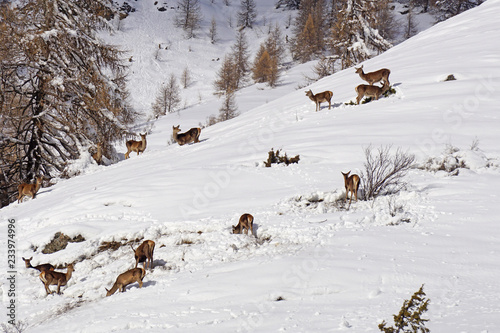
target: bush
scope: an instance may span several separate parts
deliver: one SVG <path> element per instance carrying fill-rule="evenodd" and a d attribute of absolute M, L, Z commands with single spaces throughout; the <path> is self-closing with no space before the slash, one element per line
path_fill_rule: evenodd
<path fill-rule="evenodd" d="M 409 333 L 411 332 L 416 333 L 420 332 L 426 333 L 431 331 L 425 327 L 425 323 L 430 320 L 422 318 L 422 315 L 427 311 L 430 300 L 425 297 L 426 295 L 423 291 L 423 284 L 418 291 L 414 293 L 410 300 L 405 300 L 399 314 L 393 316 L 395 325 L 395 327 L 386 327 L 387 323 L 384 321 L 378 325 L 379 330 L 386 333 Z"/>
<path fill-rule="evenodd" d="M 360 177 L 364 186 L 364 190 L 362 194 L 363 199 L 368 200 L 384 194 L 391 194 L 398 193 L 407 184 L 402 180 L 415 161 L 415 155 L 403 152 L 400 147 L 396 151 L 394 155 L 390 155 L 392 146 L 379 147 L 375 153 L 371 145 L 365 149 L 366 162 L 364 164 L 365 171 L 362 172 Z"/>

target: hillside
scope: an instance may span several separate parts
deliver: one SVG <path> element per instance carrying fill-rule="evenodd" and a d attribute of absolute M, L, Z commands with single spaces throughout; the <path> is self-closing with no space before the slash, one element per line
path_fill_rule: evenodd
<path fill-rule="evenodd" d="M 401 306 L 422 284 L 431 303 L 426 316 L 431 332 L 495 332 L 500 326 L 498 301 L 500 268 L 498 257 L 500 165 L 498 98 L 500 87 L 500 45 L 497 41 L 499 0 L 489 0 L 482 5 L 431 28 L 363 64 L 366 71 L 389 67 L 395 95 L 358 106 L 344 105 L 355 98 L 354 88 L 362 82 L 351 67 L 303 89 L 296 89 L 308 64 L 286 72 L 278 90 L 255 86 L 239 91 L 237 101 L 242 115 L 202 130 L 199 143 L 182 146 L 169 144 L 173 125 L 179 125 L 185 131 L 203 121 L 221 105 L 199 86 L 202 102 L 138 127 L 137 132 L 149 129 L 147 151 L 110 166 L 87 166 L 82 175 L 40 190 L 36 199 L 0 209 L 0 220 L 15 219 L 17 243 L 17 318 L 28 325 L 26 332 L 44 332 L 55 329 L 76 332 L 170 331 L 175 332 L 378 332 L 377 325 L 385 320 L 390 322 Z M 416 155 L 417 163 L 407 177 L 408 187 L 398 194 L 353 203 L 350 210 L 338 209 L 334 203 L 345 195 L 341 171 L 362 172 L 365 159 L 364 147 L 397 146 Z M 105 242 L 125 242 L 142 238 L 156 241 L 154 270 L 146 274 L 142 290 L 133 283 L 125 293 L 104 297 L 117 275 L 134 266 L 133 254 L 128 244 L 114 251 L 98 251 Z M 54 265 L 75 262 L 75 273 L 62 294 L 47 296 L 34 270 L 25 269 L 20 258 L 34 256 L 33 264 L 49 262 Z M 158 76 L 169 73 L 171 68 L 142 65 L 131 79 L 135 107 L 148 108 Z M 85 237 L 83 242 L 69 244 L 65 250 L 50 254 L 40 253 L 56 232 Z M 261 165 L 271 148 L 280 149 L 292 156 L 301 155 L 299 164 L 266 168 Z M 256 237 L 229 234 L 242 213 L 254 214 Z M 320 112 L 314 112 L 314 105 L 303 92 L 333 90 L 332 110 L 323 104 Z M 140 51 L 151 52 L 141 41 L 167 42 L 152 36 L 134 35 L 123 28 Z M 205 60 L 221 56 L 201 45 Z M 6 279 L 2 281 L 2 296 L 5 305 L 9 300 Z M 193 69 L 198 83 L 204 80 L 203 66 Z M 456 175 L 441 169 L 460 166 Z M 456 81 L 444 81 L 450 73 L 457 77 Z M 196 49 L 196 44 L 171 46 Z"/>

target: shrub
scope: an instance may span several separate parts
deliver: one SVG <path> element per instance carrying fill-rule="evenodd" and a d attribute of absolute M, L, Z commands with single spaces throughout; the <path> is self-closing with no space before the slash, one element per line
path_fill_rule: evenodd
<path fill-rule="evenodd" d="M 390 194 L 397 193 L 407 185 L 403 180 L 408 171 L 415 161 L 415 155 L 403 152 L 400 147 L 396 151 L 394 155 L 390 155 L 392 146 L 379 147 L 375 153 L 371 145 L 365 149 L 366 162 L 364 164 L 365 171 L 361 172 L 361 179 L 365 189 L 362 193 L 363 199 L 368 200 L 383 194 Z"/>
<path fill-rule="evenodd" d="M 267 161 L 263 161 L 266 167 L 271 167 L 271 164 L 278 164 L 283 163 L 287 165 L 291 164 L 292 163 L 298 163 L 300 159 L 299 155 L 294 156 L 296 157 L 288 158 L 286 152 L 284 156 L 280 156 L 280 154 L 281 150 L 278 149 L 275 153 L 273 149 L 273 147 L 268 153 L 268 157 Z"/>
<path fill-rule="evenodd" d="M 423 319 L 422 315 L 427 311 L 430 300 L 425 297 L 426 295 L 423 290 L 423 284 L 418 291 L 414 293 L 410 300 L 405 300 L 399 314 L 393 316 L 395 325 L 395 327 L 386 327 L 387 323 L 384 321 L 378 325 L 379 330 L 386 333 L 409 333 L 411 332 L 416 333 L 421 332 L 426 333 L 431 331 L 425 327 L 425 323 L 430 319 Z"/>

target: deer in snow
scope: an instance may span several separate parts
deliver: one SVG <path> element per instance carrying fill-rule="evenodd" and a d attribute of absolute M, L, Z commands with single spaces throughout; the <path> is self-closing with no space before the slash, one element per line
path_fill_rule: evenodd
<path fill-rule="evenodd" d="M 323 102 L 328 102 L 329 104 L 329 109 L 331 109 L 331 99 L 333 95 L 334 94 L 330 91 L 325 91 L 317 94 L 313 94 L 312 90 L 308 90 L 310 91 L 306 91 L 306 96 L 308 96 L 316 105 L 316 113 L 320 108 L 320 103 Z"/>
<path fill-rule="evenodd" d="M 390 70 L 385 68 L 373 72 L 365 73 L 363 71 L 363 64 L 361 67 L 357 68 L 355 67 L 356 72 L 361 78 L 362 79 L 366 81 L 371 85 L 375 83 L 383 80 L 385 86 L 385 84 L 390 85 L 389 79 L 388 78 L 390 74 Z"/>
<path fill-rule="evenodd" d="M 42 264 L 36 266 L 32 266 L 31 261 L 34 258 L 32 257 L 26 260 L 23 256 L 22 258 L 25 263 L 26 267 L 26 268 L 30 268 L 35 269 L 41 272 L 46 271 L 52 271 L 54 270 L 54 266 L 48 263 Z"/>
<path fill-rule="evenodd" d="M 40 188 L 43 180 L 43 176 L 37 176 L 36 178 L 36 182 L 35 184 L 31 184 L 23 183 L 18 186 L 18 203 L 20 203 L 25 196 L 30 196 L 33 200 L 36 196 L 36 194 Z"/>
<path fill-rule="evenodd" d="M 139 155 L 139 153 L 143 153 L 146 148 L 147 144 L 146 137 L 147 133 L 143 134 L 140 134 L 141 138 L 141 141 L 138 141 L 130 140 L 126 142 L 127 152 L 125 155 L 125 159 L 128 159 L 129 157 L 130 152 L 134 151 L 138 153 L 136 154 Z"/>
<path fill-rule="evenodd" d="M 52 271 L 42 271 L 39 276 L 40 280 L 43 282 L 47 295 L 54 293 L 54 292 L 50 290 L 49 285 L 57 285 L 57 294 L 60 294 L 60 287 L 65 286 L 70 279 L 74 270 L 74 266 L 72 263 L 67 266 L 67 272 L 63 273 Z"/>
<path fill-rule="evenodd" d="M 384 94 L 385 92 L 389 90 L 390 87 L 388 83 L 384 83 L 382 87 L 370 85 L 361 84 L 356 87 L 355 90 L 357 94 L 356 100 L 358 105 L 364 96 L 371 97 L 375 98 L 375 100 L 378 100 L 380 96 Z"/>
<path fill-rule="evenodd" d="M 178 133 L 182 130 L 180 130 L 180 125 L 176 126 L 173 126 L 173 137 L 176 142 L 181 146 L 185 144 L 193 142 L 195 143 L 199 142 L 199 137 L 201 133 L 201 128 L 192 128 L 188 131 L 184 133 Z"/>
<path fill-rule="evenodd" d="M 143 283 L 142 281 L 145 275 L 145 270 L 142 268 L 133 268 L 119 275 L 116 280 L 111 289 L 105 288 L 107 292 L 106 296 L 110 296 L 114 294 L 118 290 L 121 292 L 125 292 L 126 286 L 135 282 L 138 282 L 140 288 L 142 288 Z"/>
<path fill-rule="evenodd" d="M 246 213 L 241 216 L 237 225 L 232 227 L 232 233 L 235 234 L 242 234 L 244 229 L 245 229 L 245 233 L 248 234 L 249 229 L 251 233 L 253 236 L 253 223 L 254 217 L 250 214 Z"/>
<path fill-rule="evenodd" d="M 92 155 L 93 158 L 99 166 L 100 165 L 102 164 L 102 146 L 100 142 L 98 142 L 96 146 L 97 151 L 93 154 Z"/>
<path fill-rule="evenodd" d="M 153 254 L 155 246 L 155 242 L 151 240 L 145 240 L 137 249 L 133 249 L 132 245 L 130 245 L 132 249 L 134 252 L 136 263 L 135 267 L 136 269 L 139 263 L 140 262 L 144 262 L 144 269 L 147 269 L 148 265 L 148 261 L 149 263 L 149 269 L 152 270 L 153 266 Z"/>
<path fill-rule="evenodd" d="M 348 198 L 348 193 L 351 192 L 351 198 L 350 196 L 349 206 L 350 206 L 352 199 L 353 193 L 357 202 L 357 194 L 360 183 L 360 179 L 358 175 L 354 174 L 350 176 L 349 175 L 351 171 L 350 171 L 346 173 L 341 172 L 344 178 L 345 183 L 346 195 L 346 202 Z"/>

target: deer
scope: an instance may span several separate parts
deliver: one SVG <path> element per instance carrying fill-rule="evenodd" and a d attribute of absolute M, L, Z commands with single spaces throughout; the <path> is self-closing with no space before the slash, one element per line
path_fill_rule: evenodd
<path fill-rule="evenodd" d="M 346 195 L 346 202 L 348 198 L 348 193 L 351 192 L 351 195 L 349 203 L 349 208 L 351 203 L 353 194 L 354 192 L 354 195 L 357 202 L 357 194 L 360 183 L 360 178 L 358 175 L 354 174 L 350 176 L 349 175 L 351 171 L 350 171 L 346 173 L 341 172 L 344 178 L 345 183 Z"/>
<path fill-rule="evenodd" d="M 31 261 L 34 258 L 32 257 L 26 260 L 23 256 L 22 259 L 25 262 L 26 268 L 30 268 L 35 269 L 41 272 L 46 271 L 52 271 L 54 270 L 54 266 L 48 263 L 42 264 L 36 266 L 32 266 Z"/>
<path fill-rule="evenodd" d="M 308 96 L 312 101 L 316 103 L 316 113 L 320 108 L 320 103 L 323 102 L 328 102 L 329 104 L 329 109 L 331 109 L 331 99 L 333 95 L 334 94 L 330 91 L 325 91 L 317 94 L 313 94 L 312 90 L 310 90 L 306 92 L 306 96 Z"/>
<path fill-rule="evenodd" d="M 355 89 L 357 96 L 356 100 L 358 105 L 363 97 L 365 96 L 370 97 L 374 97 L 376 101 L 377 99 L 378 101 L 379 97 L 389 90 L 390 87 L 388 83 L 384 83 L 383 87 L 368 85 L 362 84 L 357 86 Z"/>
<path fill-rule="evenodd" d="M 245 232 L 248 236 L 248 233 L 249 229 L 251 233 L 253 236 L 253 222 L 254 218 L 251 214 L 245 213 L 240 217 L 238 225 L 232 227 L 232 233 L 235 234 L 242 234 L 245 228 Z"/>
<path fill-rule="evenodd" d="M 118 289 L 121 292 L 125 292 L 126 286 L 135 282 L 138 282 L 140 289 L 143 285 L 142 281 L 145 275 L 145 270 L 141 268 L 133 268 L 119 275 L 116 280 L 111 289 L 104 288 L 107 290 L 106 297 L 113 295 Z"/>
<path fill-rule="evenodd" d="M 357 68 L 355 66 L 356 73 L 359 74 L 360 78 L 366 81 L 371 85 L 375 83 L 383 80 L 384 81 L 384 85 L 387 84 L 389 85 L 390 83 L 388 78 L 390 74 L 390 70 L 385 68 L 372 72 L 364 74 L 363 69 L 363 64 L 361 67 Z"/>
<path fill-rule="evenodd" d="M 96 147 L 97 151 L 93 154 L 92 155 L 93 158 L 99 166 L 100 165 L 102 164 L 102 146 L 100 142 L 96 144 Z"/>
<path fill-rule="evenodd" d="M 180 131 L 180 125 L 176 126 L 173 126 L 173 137 L 176 142 L 181 146 L 185 144 L 193 142 L 194 143 L 200 142 L 199 141 L 199 137 L 201 133 L 201 128 L 192 128 L 188 131 L 184 133 L 179 133 Z"/>
<path fill-rule="evenodd" d="M 28 196 L 35 200 L 36 194 L 40 188 L 43 180 L 43 176 L 37 176 L 36 178 L 36 182 L 35 184 L 31 184 L 23 183 L 18 186 L 18 193 L 19 191 L 18 198 L 18 203 L 20 203 L 25 196 Z"/>
<path fill-rule="evenodd" d="M 141 138 L 141 141 L 138 141 L 130 140 L 126 142 L 127 152 L 125 155 L 125 159 L 128 159 L 129 157 L 130 152 L 134 151 L 138 153 L 136 154 L 139 155 L 139 153 L 143 153 L 146 148 L 147 144 L 146 137 L 147 133 L 143 134 L 140 134 Z"/>
<path fill-rule="evenodd" d="M 135 267 L 136 269 L 139 263 L 140 262 L 144 262 L 144 269 L 147 269 L 148 265 L 148 261 L 149 263 L 149 269 L 152 270 L 153 266 L 153 254 L 155 246 L 155 242 L 151 240 L 145 240 L 137 249 L 133 250 L 135 249 L 130 245 L 133 251 L 134 251 L 136 263 Z"/>
<path fill-rule="evenodd" d="M 42 271 L 39 276 L 40 280 L 43 282 L 47 295 L 55 293 L 49 289 L 49 285 L 57 285 L 57 294 L 60 294 L 60 287 L 65 286 L 71 278 L 72 274 L 74 270 L 74 266 L 72 263 L 68 264 L 66 273 L 62 273 L 53 271 Z"/>

